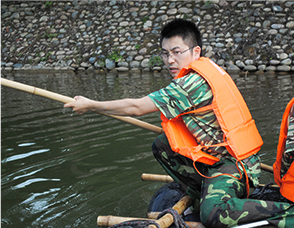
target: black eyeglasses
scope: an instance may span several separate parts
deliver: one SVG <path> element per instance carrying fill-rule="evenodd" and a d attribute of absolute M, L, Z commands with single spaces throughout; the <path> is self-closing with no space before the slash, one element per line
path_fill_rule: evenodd
<path fill-rule="evenodd" d="M 161 58 L 165 60 L 169 58 L 170 57 L 174 57 L 172 58 L 176 59 L 180 58 L 181 55 L 189 50 L 193 49 L 196 46 L 192 46 L 194 47 L 191 47 L 183 51 L 178 51 L 164 52 L 160 53 Z"/>

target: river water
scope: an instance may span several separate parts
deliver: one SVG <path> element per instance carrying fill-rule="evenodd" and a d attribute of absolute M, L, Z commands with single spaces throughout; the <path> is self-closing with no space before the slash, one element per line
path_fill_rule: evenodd
<path fill-rule="evenodd" d="M 88 113 L 81 116 L 68 109 L 64 109 L 62 104 L 56 101 L 1 86 L 1 93 L 1 227 L 97 227 L 96 220 L 98 215 L 113 215 L 122 216 L 145 217 L 149 201 L 157 189 L 161 187 L 163 183 L 147 182 L 141 181 L 140 177 L 142 173 L 150 173 L 165 174 L 153 157 L 151 150 L 151 144 L 156 134 L 109 117 L 92 113 Z M 165 73 L 115 73 L 97 74 L 85 72 L 73 73 L 46 73 L 34 74 L 23 72 L 15 73 L 1 73 L 3 77 L 72 97 L 76 95 L 83 95 L 93 99 L 108 100 L 131 97 L 138 98 L 169 84 L 171 77 Z M 263 75 L 231 75 L 245 99 L 264 141 L 260 154 L 263 163 L 270 165 L 274 163 L 281 119 L 285 106 L 294 95 L 294 74 L 267 74 Z M 160 126 L 159 113 L 153 113 L 137 119 Z M 273 181 L 272 174 L 262 171 L 261 183 L 267 183 Z"/>

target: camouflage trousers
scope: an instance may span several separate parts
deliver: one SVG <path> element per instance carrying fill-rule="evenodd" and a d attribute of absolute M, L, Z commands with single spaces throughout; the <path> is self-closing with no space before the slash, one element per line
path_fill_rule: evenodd
<path fill-rule="evenodd" d="M 245 180 L 243 173 L 241 180 L 225 175 L 214 178 L 202 178 L 193 167 L 193 161 L 172 151 L 164 134 L 156 138 L 152 146 L 153 153 L 155 157 L 165 170 L 174 180 L 180 184 L 184 191 L 194 199 L 194 209 L 196 214 L 200 211 L 200 218 L 205 227 L 230 227 L 243 224 L 266 220 L 271 224 L 277 227 L 294 228 L 294 204 L 261 200 L 251 199 L 246 198 L 247 194 Z M 228 173 L 240 178 L 240 175 L 235 163 L 229 159 L 224 158 L 212 166 L 205 165 L 200 163 L 196 164 L 197 169 L 206 176 L 210 177 L 222 173 Z"/>

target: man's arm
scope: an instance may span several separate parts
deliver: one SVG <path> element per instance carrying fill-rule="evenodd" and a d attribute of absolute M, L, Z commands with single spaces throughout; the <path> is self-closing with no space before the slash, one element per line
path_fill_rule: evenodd
<path fill-rule="evenodd" d="M 82 96 L 76 96 L 74 102 L 68 103 L 63 106 L 66 108 L 73 108 L 73 110 L 80 114 L 86 113 L 86 112 L 90 111 L 107 114 L 113 115 L 126 116 L 139 116 L 147 114 L 153 112 L 159 111 L 159 110 L 148 96 L 138 99 L 127 99 L 108 101 L 96 101 L 86 98 Z"/>

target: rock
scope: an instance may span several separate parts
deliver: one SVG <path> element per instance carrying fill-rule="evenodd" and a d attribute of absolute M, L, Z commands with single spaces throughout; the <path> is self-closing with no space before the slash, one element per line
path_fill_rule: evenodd
<path fill-rule="evenodd" d="M 279 66 L 276 68 L 278 72 L 279 71 L 287 72 L 291 70 L 291 67 L 286 65 L 283 65 Z"/>
<path fill-rule="evenodd" d="M 167 11 L 167 14 L 170 15 L 175 15 L 177 13 L 177 9 L 171 9 Z"/>
<path fill-rule="evenodd" d="M 95 62 L 96 58 L 97 57 L 91 57 L 89 60 L 90 63 L 93 64 Z"/>
<path fill-rule="evenodd" d="M 20 68 L 24 65 L 23 64 L 17 63 L 18 64 L 14 64 L 13 67 L 16 68 Z"/>
<path fill-rule="evenodd" d="M 119 72 L 125 72 L 129 71 L 129 68 L 125 67 L 118 67 L 117 70 Z"/>
<path fill-rule="evenodd" d="M 254 61 L 250 59 L 246 59 L 248 60 L 245 60 L 245 64 L 247 65 L 251 65 L 255 62 Z"/>
<path fill-rule="evenodd" d="M 257 67 L 253 65 L 248 65 L 246 66 L 245 66 L 244 70 L 247 71 L 256 71 Z"/>
<path fill-rule="evenodd" d="M 265 70 L 268 71 L 275 71 L 276 69 L 276 67 L 274 66 L 268 66 L 268 68 L 267 66 Z"/>
<path fill-rule="evenodd" d="M 1 18 L 3 19 L 10 16 L 12 13 L 10 12 L 4 12 L 6 13 L 2 14 Z"/>
<path fill-rule="evenodd" d="M 283 10 L 283 8 L 281 6 L 277 5 L 276 5 L 272 7 L 273 11 L 276 12 L 282 12 Z"/>
<path fill-rule="evenodd" d="M 13 66 L 13 62 L 10 62 L 5 64 L 6 67 L 9 67 Z"/>
<path fill-rule="evenodd" d="M 259 66 L 258 67 L 259 72 L 260 71 L 264 71 L 266 69 L 266 65 L 261 65 Z"/>
<path fill-rule="evenodd" d="M 228 72 L 237 72 L 241 70 L 235 65 L 232 64 L 228 66 L 227 69 Z"/>
<path fill-rule="evenodd" d="M 81 67 L 88 68 L 89 66 L 89 64 L 85 62 L 83 62 L 82 64 L 81 62 Z"/>
<path fill-rule="evenodd" d="M 287 57 L 288 59 L 288 55 L 285 53 L 283 53 L 279 55 L 279 59 L 282 60 L 286 59 Z"/>
<path fill-rule="evenodd" d="M 111 70 L 115 68 L 115 62 L 113 60 L 107 59 L 105 61 L 105 65 L 107 69 Z"/>
<path fill-rule="evenodd" d="M 278 60 L 270 60 L 270 64 L 272 65 L 276 65 L 280 64 L 280 61 Z"/>
<path fill-rule="evenodd" d="M 125 21 L 123 23 L 122 21 L 119 25 L 119 26 L 124 27 L 128 26 L 129 22 Z"/>
<path fill-rule="evenodd" d="M 145 59 L 141 62 L 141 66 L 144 68 L 149 68 L 150 66 L 149 59 Z"/>
<path fill-rule="evenodd" d="M 287 22 L 286 27 L 289 28 L 293 28 L 294 26 L 294 21 L 289 21 L 291 22 Z"/>
<path fill-rule="evenodd" d="M 291 59 L 289 58 L 285 59 L 280 63 L 283 65 L 291 65 Z"/>
<path fill-rule="evenodd" d="M 19 13 L 16 12 L 12 14 L 10 18 L 13 19 L 19 19 L 20 17 Z"/>
<path fill-rule="evenodd" d="M 133 68 L 138 68 L 140 66 L 140 62 L 138 61 L 134 61 L 130 62 L 130 67 Z"/>
<path fill-rule="evenodd" d="M 238 60 L 237 59 L 236 64 L 237 66 L 242 69 L 246 66 L 245 65 L 242 61 Z"/>
<path fill-rule="evenodd" d="M 47 22 L 48 21 L 48 17 L 46 16 L 42 16 L 39 21 L 42 22 Z"/>

